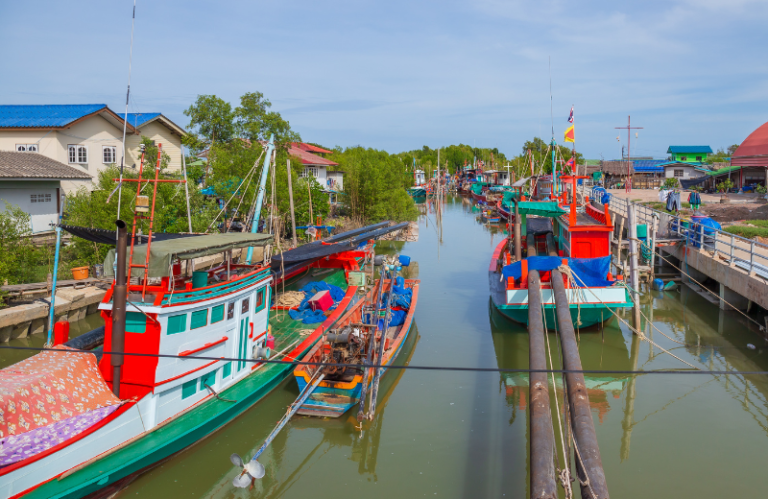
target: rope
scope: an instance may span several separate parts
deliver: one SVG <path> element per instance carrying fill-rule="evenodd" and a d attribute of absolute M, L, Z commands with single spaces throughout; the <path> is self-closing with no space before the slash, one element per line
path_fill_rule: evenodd
<path fill-rule="evenodd" d="M 518 373 L 522 374 L 538 372 L 549 373 L 578 373 L 598 376 L 607 374 L 618 375 L 630 375 L 634 374 L 643 375 L 653 374 L 670 375 L 696 374 L 719 375 L 768 375 L 768 371 L 738 371 L 691 369 L 664 369 L 644 371 L 640 370 L 594 370 L 508 368 L 493 368 L 458 366 L 431 366 L 380 364 L 373 364 L 368 367 L 376 368 L 397 369 L 406 369 L 430 371 L 484 372 L 505 373 Z M 285 361 L 269 359 L 236 358 L 228 357 L 195 356 L 194 360 L 202 360 L 228 362 L 266 363 L 317 366 L 348 367 L 356 367 L 360 364 L 334 363 L 303 361 Z M 65 350 L 57 348 L 17 346 L 3 345 L 0 350 L 58 351 L 68 353 L 95 353 L 91 350 L 69 348 Z M 131 352 L 105 351 L 98 351 L 103 355 L 117 355 L 141 357 L 182 359 L 189 359 L 189 357 L 171 354 L 158 354 Z"/>
<path fill-rule="evenodd" d="M 555 451 L 556 461 L 557 475 L 565 492 L 565 499 L 572 499 L 572 493 L 570 475 L 570 467 L 560 467 L 560 460 Z M 553 371 L 551 374 L 553 390 L 555 393 L 555 401 L 559 432 L 564 460 L 569 458 L 569 453 L 566 452 L 565 445 L 565 439 L 563 433 L 563 427 L 561 419 L 559 401 L 556 392 L 556 383 Z M 546 339 L 547 351 L 549 359 L 550 368 L 554 368 L 551 353 L 551 349 L 549 341 L 548 329 L 546 319 L 546 312 L 543 301 L 541 305 L 545 339 Z M 555 330 L 559 336 L 559 331 L 557 327 L 557 321 L 555 320 Z M 565 386 L 565 379 L 563 374 L 564 388 Z"/>
<path fill-rule="evenodd" d="M 642 340 L 646 341 L 650 344 L 654 346 L 692 368 L 698 370 L 699 368 L 682 359 L 659 345 L 649 338 L 641 331 L 635 328 L 610 308 L 606 306 L 606 309 L 620 321 L 627 325 L 628 328 Z M 567 267 L 562 266 L 558 269 L 559 271 L 569 273 L 581 281 L 584 289 L 589 290 L 596 299 L 605 305 L 605 302 L 594 293 L 591 288 L 587 287 L 585 283 L 579 278 L 577 274 Z M 660 330 L 659 332 L 663 335 L 665 336 Z"/>
<path fill-rule="evenodd" d="M 305 293 L 298 291 L 285 291 L 279 294 L 275 298 L 275 305 L 283 307 L 291 307 L 299 305 L 305 297 Z"/>
<path fill-rule="evenodd" d="M 258 166 L 260 160 L 264 153 L 263 149 L 261 153 L 254 164 L 249 172 L 246 176 L 240 183 L 237 188 L 232 195 L 227 201 L 224 206 L 209 225 L 205 232 L 209 231 L 220 215 L 224 212 L 231 201 L 240 189 L 247 178 L 251 176 L 256 170 Z"/>

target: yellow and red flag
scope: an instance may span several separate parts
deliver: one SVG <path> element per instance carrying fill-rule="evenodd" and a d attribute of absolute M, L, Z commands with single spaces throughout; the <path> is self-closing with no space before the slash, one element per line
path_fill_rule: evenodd
<path fill-rule="evenodd" d="M 564 136 L 564 142 L 569 142 L 573 143 L 575 142 L 575 138 L 574 125 L 572 125 L 565 131 Z"/>

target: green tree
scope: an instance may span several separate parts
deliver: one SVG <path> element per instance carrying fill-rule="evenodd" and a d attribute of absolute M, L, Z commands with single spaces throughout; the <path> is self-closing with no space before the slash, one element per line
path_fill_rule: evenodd
<path fill-rule="evenodd" d="M 272 105 L 270 101 L 264 98 L 262 92 L 249 92 L 240 97 L 240 106 L 234 110 L 234 124 L 237 135 L 242 138 L 252 141 L 267 140 L 271 133 L 275 135 L 276 144 L 286 144 L 292 142 L 297 142 L 301 140 L 299 134 L 291 130 L 289 122 L 283 119 L 279 113 L 269 110 Z"/>
<path fill-rule="evenodd" d="M 190 120 L 189 128 L 193 130 L 195 135 L 199 135 L 204 143 L 211 145 L 217 142 L 227 142 L 235 136 L 234 112 L 230 104 L 215 95 L 198 95 L 196 100 L 184 113 Z"/>

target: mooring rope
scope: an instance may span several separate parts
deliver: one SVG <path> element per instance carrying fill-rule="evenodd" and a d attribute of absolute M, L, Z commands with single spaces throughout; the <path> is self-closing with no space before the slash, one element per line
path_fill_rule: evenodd
<path fill-rule="evenodd" d="M 565 499 L 571 499 L 572 495 L 570 471 L 570 466 L 562 466 L 555 448 L 555 455 L 557 475 L 565 492 Z M 556 391 L 557 390 L 554 372 L 551 372 L 551 376 L 557 415 L 558 425 L 564 461 L 567 464 L 570 458 L 570 454 L 566 452 L 565 445 L 565 440 L 563 432 L 563 427 L 561 419 L 559 401 Z M 547 330 L 546 311 L 542 300 L 541 304 L 544 332 L 549 360 L 550 368 L 554 368 L 551 353 L 551 349 Z M 564 399 L 564 403 L 563 407 L 565 410 L 566 405 L 565 401 L 566 393 L 565 375 L 563 373 Z M 556 334 L 560 335 L 557 326 L 557 321 L 556 319 L 554 325 Z"/>
<path fill-rule="evenodd" d="M 698 370 L 699 368 L 675 355 L 662 347 L 646 336 L 643 332 L 629 324 L 626 320 L 622 318 L 608 306 L 604 307 L 621 322 L 627 325 L 628 328 L 641 339 L 655 346 L 666 353 L 692 368 Z M 587 287 L 583 280 L 578 277 L 578 275 L 566 266 L 560 266 L 558 270 L 572 275 L 582 283 L 584 289 L 586 289 L 590 291 L 594 297 L 604 305 L 606 305 L 604 301 L 594 293 L 594 292 L 591 288 Z"/>

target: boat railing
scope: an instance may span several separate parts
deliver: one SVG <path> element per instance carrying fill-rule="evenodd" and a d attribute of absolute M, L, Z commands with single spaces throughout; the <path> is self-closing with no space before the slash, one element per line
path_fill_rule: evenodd
<path fill-rule="evenodd" d="M 661 234 L 667 233 L 666 243 L 681 243 L 689 247 L 708 253 L 714 260 L 723 259 L 732 267 L 739 267 L 751 276 L 758 275 L 768 280 L 768 245 L 699 223 L 694 220 L 660 211 L 643 204 L 633 202 L 625 198 L 611 196 L 609 205 L 611 210 L 627 219 L 630 203 L 634 204 L 638 224 L 647 224 L 649 228 L 648 237 L 652 237 L 652 225 L 666 223 L 666 227 L 656 226 Z M 602 195 L 593 188 L 591 199 L 600 200 Z M 590 193 L 585 186 L 579 187 L 586 194 Z"/>

